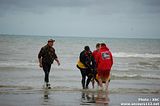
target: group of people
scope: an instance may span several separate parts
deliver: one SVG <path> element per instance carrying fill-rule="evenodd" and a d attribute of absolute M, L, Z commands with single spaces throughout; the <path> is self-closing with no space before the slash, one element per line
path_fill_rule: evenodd
<path fill-rule="evenodd" d="M 96 46 L 96 50 L 93 51 L 93 54 L 91 51 L 89 47 L 90 46 L 85 46 L 83 51 L 80 54 L 79 59 L 77 63 L 77 67 L 80 71 L 82 76 L 82 81 L 81 81 L 83 90 L 84 89 L 88 89 L 89 84 L 92 80 L 92 85 L 94 89 L 94 82 L 96 81 L 98 85 L 100 88 L 101 90 L 103 87 L 103 83 L 105 83 L 106 87 L 107 91 L 108 90 L 108 86 L 110 81 L 110 71 L 112 67 L 113 63 L 112 53 L 111 53 L 109 49 L 106 45 L 105 43 L 97 43 Z M 86 77 L 88 77 L 87 79 L 86 81 Z"/>
<path fill-rule="evenodd" d="M 104 85 L 101 83 L 106 83 L 106 87 L 108 90 L 108 86 L 110 79 L 110 71 L 113 63 L 112 54 L 109 50 L 105 43 L 99 43 L 97 44 L 96 45 L 96 50 L 92 53 L 89 47 L 90 46 L 85 46 L 83 51 L 80 54 L 79 59 L 77 65 L 77 66 L 81 73 L 82 77 L 82 88 L 84 89 L 88 89 L 89 84 L 92 80 L 92 85 L 94 89 L 94 82 L 96 81 L 99 86 L 101 87 Z M 44 82 L 45 80 L 45 86 L 48 88 L 50 88 L 49 79 L 49 75 L 51 67 L 51 65 L 54 61 L 55 60 L 59 66 L 60 64 L 60 63 L 53 47 L 55 40 L 51 39 L 49 39 L 47 45 L 46 45 L 43 47 L 41 49 L 38 55 L 39 63 L 39 65 L 42 69 L 43 68 L 45 75 Z M 86 81 L 86 77 L 88 77 L 87 79 Z"/>

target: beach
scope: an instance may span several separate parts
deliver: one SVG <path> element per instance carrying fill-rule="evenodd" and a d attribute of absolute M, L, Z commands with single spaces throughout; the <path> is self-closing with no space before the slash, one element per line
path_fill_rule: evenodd
<path fill-rule="evenodd" d="M 22 90 L 16 90 L 8 92 L 5 94 L 1 94 L 0 98 L 1 102 L 1 106 L 81 106 L 85 105 L 90 106 L 123 106 L 122 103 L 160 103 L 158 102 L 149 102 L 146 101 L 142 102 L 137 100 L 140 98 L 146 98 L 148 99 L 159 98 L 159 96 L 158 94 L 154 94 L 136 93 L 125 93 L 127 94 L 121 93 L 113 93 L 109 94 L 109 104 L 100 103 L 96 103 L 97 97 L 95 92 L 87 91 L 84 92 L 87 94 L 88 98 L 84 98 L 82 97 L 83 91 L 64 91 L 58 90 L 60 91 L 48 90 L 36 90 L 32 89 L 28 90 L 20 89 Z M 158 105 L 153 105 L 156 106 L 160 106 Z M 101 97 L 99 97 L 99 98 L 103 98 Z M 94 98 L 92 97 L 95 96 Z M 150 106 L 152 105 L 147 105 Z M 106 94 L 102 94 L 104 95 Z M 104 102 L 103 100 L 102 102 Z M 104 96 L 103 97 L 104 98 Z"/>
<path fill-rule="evenodd" d="M 0 105 L 3 106 L 79 106 L 83 105 L 96 106 L 101 106 L 105 105 L 110 106 L 117 106 L 124 105 L 121 103 L 133 103 L 137 106 L 136 103 L 155 103 L 154 105 L 149 104 L 148 106 L 159 106 L 160 100 L 160 48 L 159 50 L 160 43 L 160 39 L 132 39 L 120 38 L 122 39 L 114 38 L 89 38 L 63 37 L 41 36 L 26 36 L 10 35 L 6 36 L 0 35 Z M 81 83 L 81 76 L 80 71 L 76 68 L 76 64 L 80 53 L 85 45 L 89 45 L 92 51 L 95 49 L 95 44 L 99 42 L 106 42 L 113 54 L 114 64 L 111 73 L 111 81 L 109 87 L 109 93 L 99 91 L 97 85 L 94 90 L 90 84 L 88 90 L 82 90 Z M 38 53 L 41 47 L 45 45 L 48 39 L 52 38 L 56 40 L 55 45 L 56 52 L 58 56 L 62 66 L 57 66 L 56 62 L 54 62 L 51 69 L 50 78 L 51 89 L 43 89 L 44 81 L 44 73 L 42 69 L 38 66 Z M 105 102 L 106 99 L 110 102 L 106 104 L 102 103 L 98 103 L 98 100 L 101 100 L 101 102 Z M 158 101 L 154 101 L 155 98 Z"/>

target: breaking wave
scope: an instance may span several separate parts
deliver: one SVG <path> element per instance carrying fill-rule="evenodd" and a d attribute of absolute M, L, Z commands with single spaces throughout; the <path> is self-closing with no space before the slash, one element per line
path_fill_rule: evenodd
<path fill-rule="evenodd" d="M 116 78 L 121 79 L 160 79 L 160 76 L 158 75 L 149 75 L 151 74 L 145 75 L 131 74 L 132 75 L 122 74 L 112 74 L 112 76 L 110 76 L 114 79 L 118 79 Z"/>
<path fill-rule="evenodd" d="M 160 58 L 160 54 L 151 54 L 147 53 L 143 54 L 131 53 L 120 52 L 116 53 L 113 53 L 113 56 L 116 57 L 134 57 L 147 58 Z"/>

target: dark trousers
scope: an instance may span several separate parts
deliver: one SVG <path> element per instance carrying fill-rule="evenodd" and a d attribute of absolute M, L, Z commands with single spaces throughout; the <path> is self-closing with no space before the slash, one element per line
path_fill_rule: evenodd
<path fill-rule="evenodd" d="M 86 68 L 87 69 L 83 69 L 77 66 L 80 70 L 82 76 L 82 80 L 81 81 L 83 89 L 88 88 L 88 86 L 93 76 L 90 69 Z M 86 77 L 88 77 L 87 79 L 87 83 L 86 81 Z M 86 84 L 86 85 L 85 86 L 85 84 Z"/>
<path fill-rule="evenodd" d="M 51 64 L 43 63 L 42 62 L 43 68 L 45 75 L 44 81 L 47 83 L 49 82 L 49 75 L 51 67 Z"/>

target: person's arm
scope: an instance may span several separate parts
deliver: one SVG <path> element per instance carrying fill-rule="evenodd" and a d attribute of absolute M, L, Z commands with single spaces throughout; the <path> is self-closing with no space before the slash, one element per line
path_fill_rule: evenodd
<path fill-rule="evenodd" d="M 57 61 L 57 63 L 59 67 L 60 63 L 58 59 L 59 58 L 55 58 L 56 63 Z"/>
<path fill-rule="evenodd" d="M 101 56 L 99 52 L 98 52 L 95 57 L 96 65 L 96 67 L 98 67 L 100 56 Z"/>
<path fill-rule="evenodd" d="M 93 56 L 92 54 L 91 59 L 93 68 L 96 68 L 96 61 L 94 57 Z"/>
<path fill-rule="evenodd" d="M 54 59 L 57 63 L 59 67 L 60 66 L 60 62 L 55 52 L 55 49 L 53 47 L 54 55 Z"/>
<path fill-rule="evenodd" d="M 42 67 L 43 67 L 42 64 L 42 58 L 39 58 L 39 66 Z"/>
<path fill-rule="evenodd" d="M 113 65 L 113 57 L 111 51 L 110 53 L 111 61 L 111 65 Z"/>
<path fill-rule="evenodd" d="M 43 49 L 42 47 L 38 55 L 39 65 L 40 67 L 44 67 L 42 65 L 42 59 Z"/>

